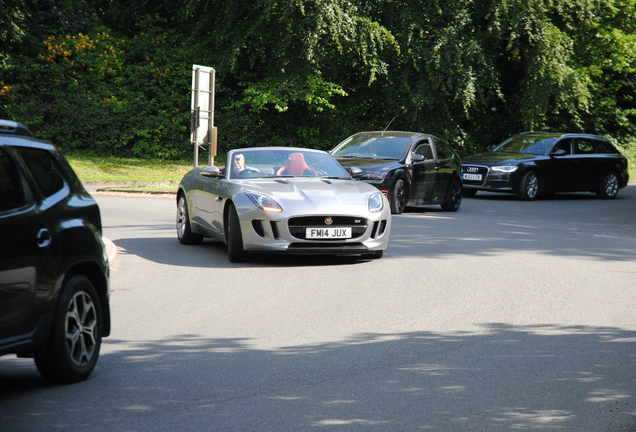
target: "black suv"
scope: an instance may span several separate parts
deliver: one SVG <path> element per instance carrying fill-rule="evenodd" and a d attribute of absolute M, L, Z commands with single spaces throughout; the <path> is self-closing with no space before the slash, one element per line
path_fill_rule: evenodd
<path fill-rule="evenodd" d="M 102 339 L 110 334 L 109 281 L 109 265 L 102 238 L 101 216 L 98 205 L 85 189 L 64 157 L 51 145 L 36 139 L 24 125 L 12 121 L 0 120 L 0 355 L 15 354 L 19 357 L 32 357 L 41 375 L 51 381 L 61 383 L 76 382 L 87 378 L 96 366 Z"/>

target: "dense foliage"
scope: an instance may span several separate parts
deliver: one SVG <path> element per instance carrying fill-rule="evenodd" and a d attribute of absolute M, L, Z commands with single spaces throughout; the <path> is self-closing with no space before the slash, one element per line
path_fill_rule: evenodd
<path fill-rule="evenodd" d="M 216 122 L 221 152 L 240 146 L 270 145 L 301 146 L 329 149 L 353 132 L 386 128 L 423 131 L 444 137 L 463 154 L 472 153 L 522 130 L 581 131 L 610 137 L 623 148 L 636 148 L 636 0 L 326 0 L 189 0 L 182 2 L 151 0 L 0 0 L 0 117 L 20 121 L 67 152 L 82 151 L 97 154 L 175 159 L 189 155 L 191 64 L 209 65 L 217 70 Z"/>

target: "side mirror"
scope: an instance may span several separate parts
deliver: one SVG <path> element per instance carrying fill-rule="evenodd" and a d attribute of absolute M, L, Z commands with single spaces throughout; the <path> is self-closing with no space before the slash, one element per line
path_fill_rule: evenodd
<path fill-rule="evenodd" d="M 422 155 L 418 154 L 412 154 L 411 157 L 411 159 L 413 163 L 416 162 L 425 161 L 426 159 L 426 157 Z"/>
<path fill-rule="evenodd" d="M 567 154 L 567 152 L 566 151 L 562 149 L 559 149 L 551 153 L 552 156 L 566 156 Z"/>
<path fill-rule="evenodd" d="M 203 168 L 202 168 L 199 174 L 205 177 L 213 177 L 219 178 L 217 177 L 222 177 L 219 167 L 215 166 L 207 166 Z"/>
<path fill-rule="evenodd" d="M 349 170 L 349 174 L 352 178 L 357 179 L 362 177 L 363 176 L 363 172 L 362 169 L 355 167 L 350 167 Z"/>

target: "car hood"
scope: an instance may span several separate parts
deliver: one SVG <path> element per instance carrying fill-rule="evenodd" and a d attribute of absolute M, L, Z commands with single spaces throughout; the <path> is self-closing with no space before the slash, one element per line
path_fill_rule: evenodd
<path fill-rule="evenodd" d="M 335 158 L 344 168 L 355 167 L 360 168 L 363 172 L 372 171 L 376 172 L 379 171 L 387 171 L 393 168 L 401 165 L 400 162 L 393 159 L 360 158 Z"/>
<path fill-rule="evenodd" d="M 462 158 L 462 164 L 465 165 L 471 164 L 494 165 L 505 163 L 513 164 L 514 165 L 526 161 L 535 159 L 539 156 L 525 153 L 486 152 L 486 153 L 475 154 L 467 157 Z"/>
<path fill-rule="evenodd" d="M 242 187 L 239 193 L 256 192 L 264 194 L 273 198 L 285 209 L 294 209 L 298 211 L 311 212 L 318 210 L 323 211 L 329 211 L 336 214 L 350 211 L 354 209 L 358 212 L 368 208 L 368 198 L 370 194 L 378 190 L 364 182 L 349 180 L 325 179 L 313 178 L 279 178 L 277 179 L 265 179 L 245 180 L 237 183 Z"/>

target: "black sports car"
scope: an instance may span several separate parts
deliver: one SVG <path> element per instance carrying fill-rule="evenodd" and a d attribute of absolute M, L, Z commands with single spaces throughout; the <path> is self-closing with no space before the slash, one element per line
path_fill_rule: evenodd
<path fill-rule="evenodd" d="M 438 204 L 446 211 L 458 211 L 462 201 L 461 158 L 444 140 L 428 134 L 412 132 L 389 131 L 359 132 L 347 138 L 331 151 L 331 155 L 345 168 L 356 167 L 363 171 L 362 180 L 377 187 L 389 200 L 392 214 L 401 214 L 407 206 L 430 205 Z"/>
<path fill-rule="evenodd" d="M 509 138 L 493 148 L 490 152 L 469 156 L 463 159 L 462 170 L 465 196 L 473 196 L 479 191 L 515 193 L 521 200 L 534 200 L 540 193 L 573 192 L 588 191 L 597 193 L 600 198 L 615 198 L 620 188 L 626 187 L 629 178 L 627 159 L 607 140 L 598 136 L 583 134 L 569 134 L 538 132 L 525 132 Z"/>

